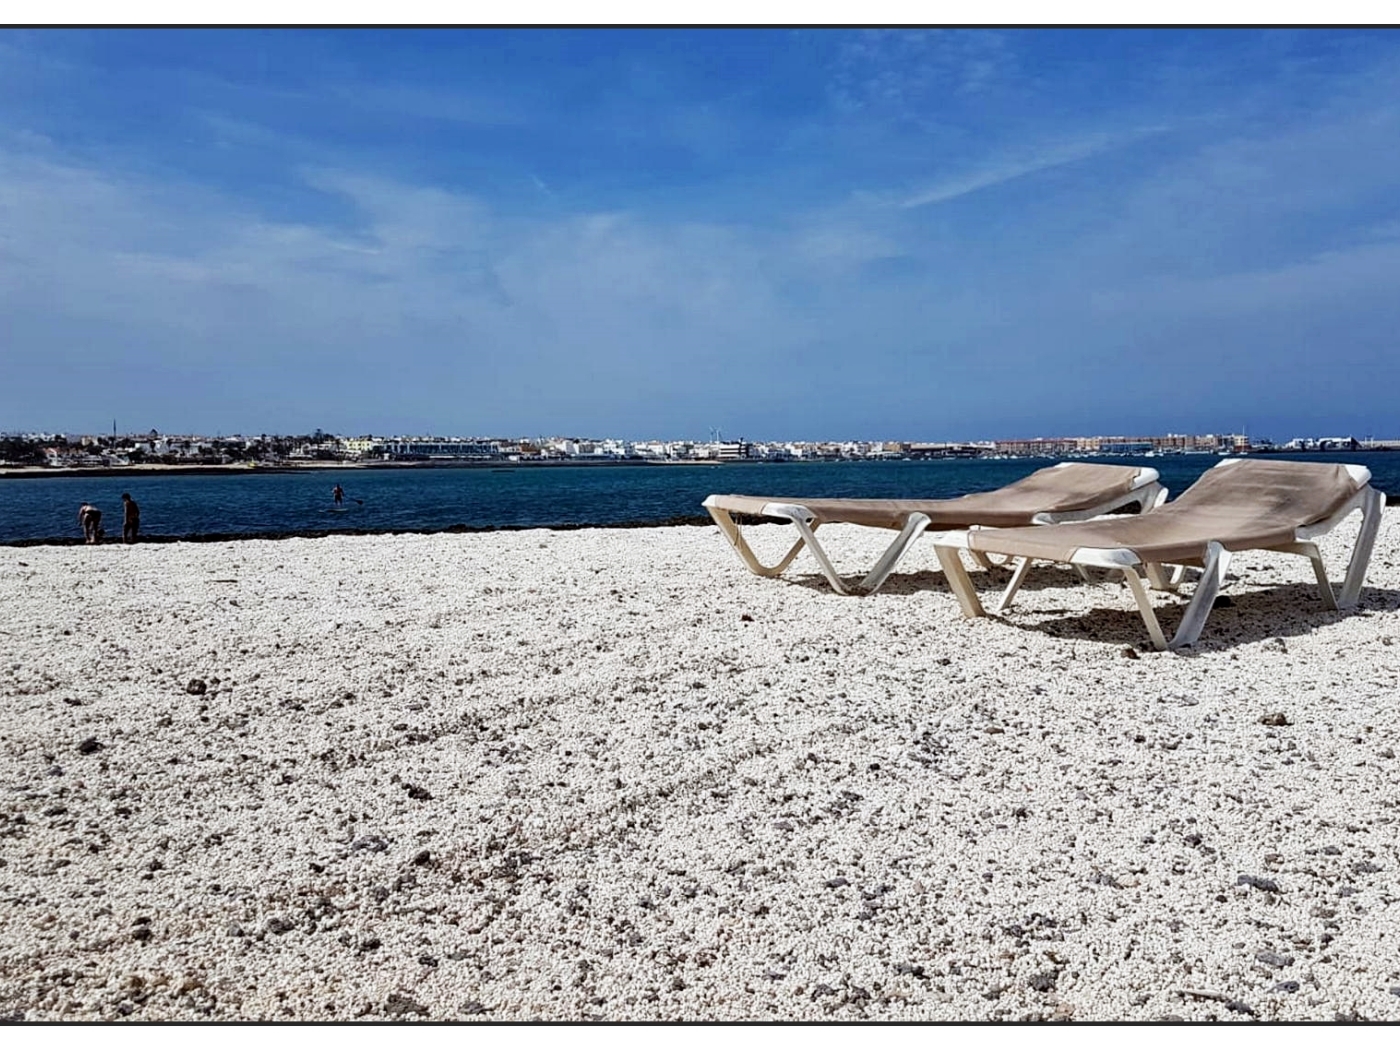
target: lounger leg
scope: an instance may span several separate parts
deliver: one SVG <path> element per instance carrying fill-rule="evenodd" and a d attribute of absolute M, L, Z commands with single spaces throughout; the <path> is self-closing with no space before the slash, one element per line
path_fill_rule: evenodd
<path fill-rule="evenodd" d="M 806 521 L 795 517 L 792 522 L 818 562 L 824 574 L 833 588 L 838 594 L 845 595 L 849 593 L 847 589 L 836 572 L 826 553 L 815 538 L 814 533 L 815 529 L 819 523 L 810 524 Z"/>
<path fill-rule="evenodd" d="M 935 546 L 935 552 L 943 572 L 960 604 L 964 617 L 971 618 L 986 615 L 956 548 Z"/>
<path fill-rule="evenodd" d="M 720 508 L 710 507 L 709 512 L 712 518 L 739 554 L 747 566 L 754 574 L 765 577 L 777 577 L 790 565 L 807 541 L 805 537 L 800 535 L 798 540 L 781 560 L 773 566 L 764 566 L 758 559 L 743 537 L 739 527 L 733 520 L 729 512 Z M 814 525 L 810 531 L 816 530 Z"/>
<path fill-rule="evenodd" d="M 1327 609 L 1334 610 L 1338 608 L 1333 590 L 1327 576 L 1326 569 L 1319 550 L 1315 542 L 1299 541 L 1272 549 L 1288 553 L 1296 554 L 1308 558 L 1313 568 L 1318 585 L 1319 597 Z"/>
<path fill-rule="evenodd" d="M 1126 566 L 1122 571 L 1124 579 L 1132 592 L 1153 644 L 1158 651 L 1167 649 L 1167 643 L 1145 587 L 1136 570 Z"/>
<path fill-rule="evenodd" d="M 1015 597 L 1021 586 L 1031 566 L 1031 558 L 1020 558 L 1011 579 L 1001 597 L 995 612 L 999 615 L 1009 610 Z"/>
<path fill-rule="evenodd" d="M 969 550 L 968 554 L 978 566 L 988 571 L 992 571 L 1005 568 L 1017 559 L 1011 556 L 1003 556 L 1003 560 L 999 562 L 995 561 L 986 552 L 975 550 Z"/>
<path fill-rule="evenodd" d="M 1207 545 L 1207 554 L 1201 577 L 1196 586 L 1195 591 L 1171 643 L 1173 648 L 1194 644 L 1198 638 L 1222 586 L 1231 555 L 1221 544 L 1213 541 Z"/>
<path fill-rule="evenodd" d="M 1383 513 L 1384 497 L 1380 490 L 1368 489 L 1363 509 L 1363 519 L 1350 562 L 1338 604 L 1341 609 L 1349 608 L 1357 604 Z"/>
<path fill-rule="evenodd" d="M 925 514 L 913 513 L 898 536 L 887 549 L 876 564 L 860 584 L 860 589 L 868 594 L 873 594 L 883 583 L 910 546 L 929 526 L 930 520 Z"/>
<path fill-rule="evenodd" d="M 1327 575 L 1325 566 L 1320 553 L 1316 545 L 1312 543 L 1298 545 L 1309 549 L 1302 551 L 1309 559 L 1313 567 L 1318 587 L 1319 597 L 1327 609 L 1335 611 L 1338 607 L 1336 598 Z"/>
<path fill-rule="evenodd" d="M 1147 563 L 1143 567 L 1150 586 L 1154 590 L 1171 592 L 1175 590 L 1179 580 L 1167 576 L 1162 565 L 1157 563 Z"/>

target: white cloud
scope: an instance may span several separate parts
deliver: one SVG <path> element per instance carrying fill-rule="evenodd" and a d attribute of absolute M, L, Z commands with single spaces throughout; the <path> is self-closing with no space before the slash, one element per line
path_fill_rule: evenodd
<path fill-rule="evenodd" d="M 621 416 L 629 399 L 658 397 L 674 406 L 691 398 L 696 383 L 724 386 L 727 369 L 745 367 L 762 374 L 767 353 L 810 335 L 812 324 L 791 316 L 774 289 L 788 266 L 780 238 L 709 223 L 649 223 L 625 213 L 569 215 L 547 220 L 510 218 L 463 194 L 342 171 L 306 172 L 313 187 L 348 199 L 363 221 L 352 231 L 267 219 L 239 201 L 198 187 L 119 178 L 51 161 L 2 154 L 0 160 L 0 302 L 17 354 L 48 353 L 52 367 L 82 372 L 119 358 L 123 373 L 144 380 L 122 398 L 178 403 L 195 420 L 224 412 L 223 426 L 234 427 L 275 375 L 277 399 L 318 398 L 317 390 L 352 375 L 361 386 L 351 415 L 414 403 L 438 406 L 435 416 L 471 420 L 598 423 L 603 413 Z M 33 403 L 24 376 L 14 373 L 0 399 L 0 415 Z"/>

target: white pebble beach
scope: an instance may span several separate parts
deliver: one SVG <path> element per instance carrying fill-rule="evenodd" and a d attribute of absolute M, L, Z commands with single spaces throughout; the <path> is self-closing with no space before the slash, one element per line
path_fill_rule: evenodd
<path fill-rule="evenodd" d="M 1330 613 L 1318 601 L 1308 561 L 1279 554 L 1239 554 L 1228 591 L 1193 650 L 1154 653 L 1127 590 L 1049 567 L 1034 569 L 1008 617 L 963 620 L 926 544 L 871 598 L 836 596 L 804 555 L 780 581 L 751 576 L 713 526 L 0 549 L 0 1016 L 16 1019 L 401 1019 L 1400 1020 L 1400 716 L 1400 513 L 1387 511 L 1358 608 Z M 862 574 L 890 534 L 830 525 L 822 534 L 843 573 Z M 1358 526 L 1354 517 L 1321 545 L 1339 579 Z M 790 534 L 771 524 L 747 530 L 757 546 L 779 552 Z M 1155 595 L 1169 635 L 1185 599 Z M 1004 576 L 974 572 L 984 589 Z"/>

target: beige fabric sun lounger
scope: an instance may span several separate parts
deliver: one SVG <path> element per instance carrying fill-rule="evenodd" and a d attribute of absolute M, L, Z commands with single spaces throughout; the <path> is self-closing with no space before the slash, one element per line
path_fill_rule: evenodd
<path fill-rule="evenodd" d="M 1017 482 L 994 491 L 941 500 L 854 499 L 783 499 L 736 495 L 710 495 L 702 504 L 754 574 L 774 578 L 786 570 L 804 546 L 810 549 L 831 586 L 842 595 L 850 592 L 813 534 L 824 523 L 846 523 L 900 531 L 857 589 L 869 594 L 878 589 L 913 542 L 929 527 L 964 528 L 974 525 L 1013 527 L 1088 519 L 1132 503 L 1146 511 L 1164 500 L 1167 492 L 1158 484 L 1158 472 L 1149 468 L 1073 462 L 1042 469 Z M 799 537 L 783 558 L 771 567 L 761 564 L 732 518 L 733 513 L 790 520 Z M 977 558 L 985 568 L 993 564 L 985 557 Z"/>
<path fill-rule="evenodd" d="M 1232 552 L 1246 550 L 1268 550 L 1305 556 L 1312 562 L 1322 601 L 1329 609 L 1348 608 L 1357 602 L 1382 514 L 1384 495 L 1369 485 L 1370 472 L 1363 466 L 1254 459 L 1222 461 L 1173 502 L 1140 516 L 1032 528 L 966 530 L 932 534 L 938 559 L 967 617 L 985 614 L 958 552 L 966 550 L 976 558 L 994 553 L 1020 560 L 996 612 L 1008 609 L 1033 559 L 1118 570 L 1132 591 L 1156 649 L 1169 647 L 1145 589 L 1143 576 L 1154 589 L 1175 590 L 1187 565 L 1201 567 L 1203 572 L 1170 647 L 1195 643 L 1223 583 Z M 1357 510 L 1364 516 L 1339 597 L 1334 595 L 1315 541 Z M 1162 566 L 1178 566 L 1169 580 Z"/>

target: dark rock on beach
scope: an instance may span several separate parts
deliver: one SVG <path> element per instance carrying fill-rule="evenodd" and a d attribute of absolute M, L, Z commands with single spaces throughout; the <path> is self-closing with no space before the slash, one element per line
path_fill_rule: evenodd
<path fill-rule="evenodd" d="M 1043 993 L 1052 991 L 1056 989 L 1059 975 L 1057 971 L 1050 970 L 1037 974 L 1028 979 L 1027 984 L 1032 990 Z"/>
<path fill-rule="evenodd" d="M 392 1018 L 403 1018 L 410 1015 L 427 1017 L 429 1010 L 409 997 L 398 994 L 393 994 L 388 999 L 384 1008 L 385 1015 Z"/>

